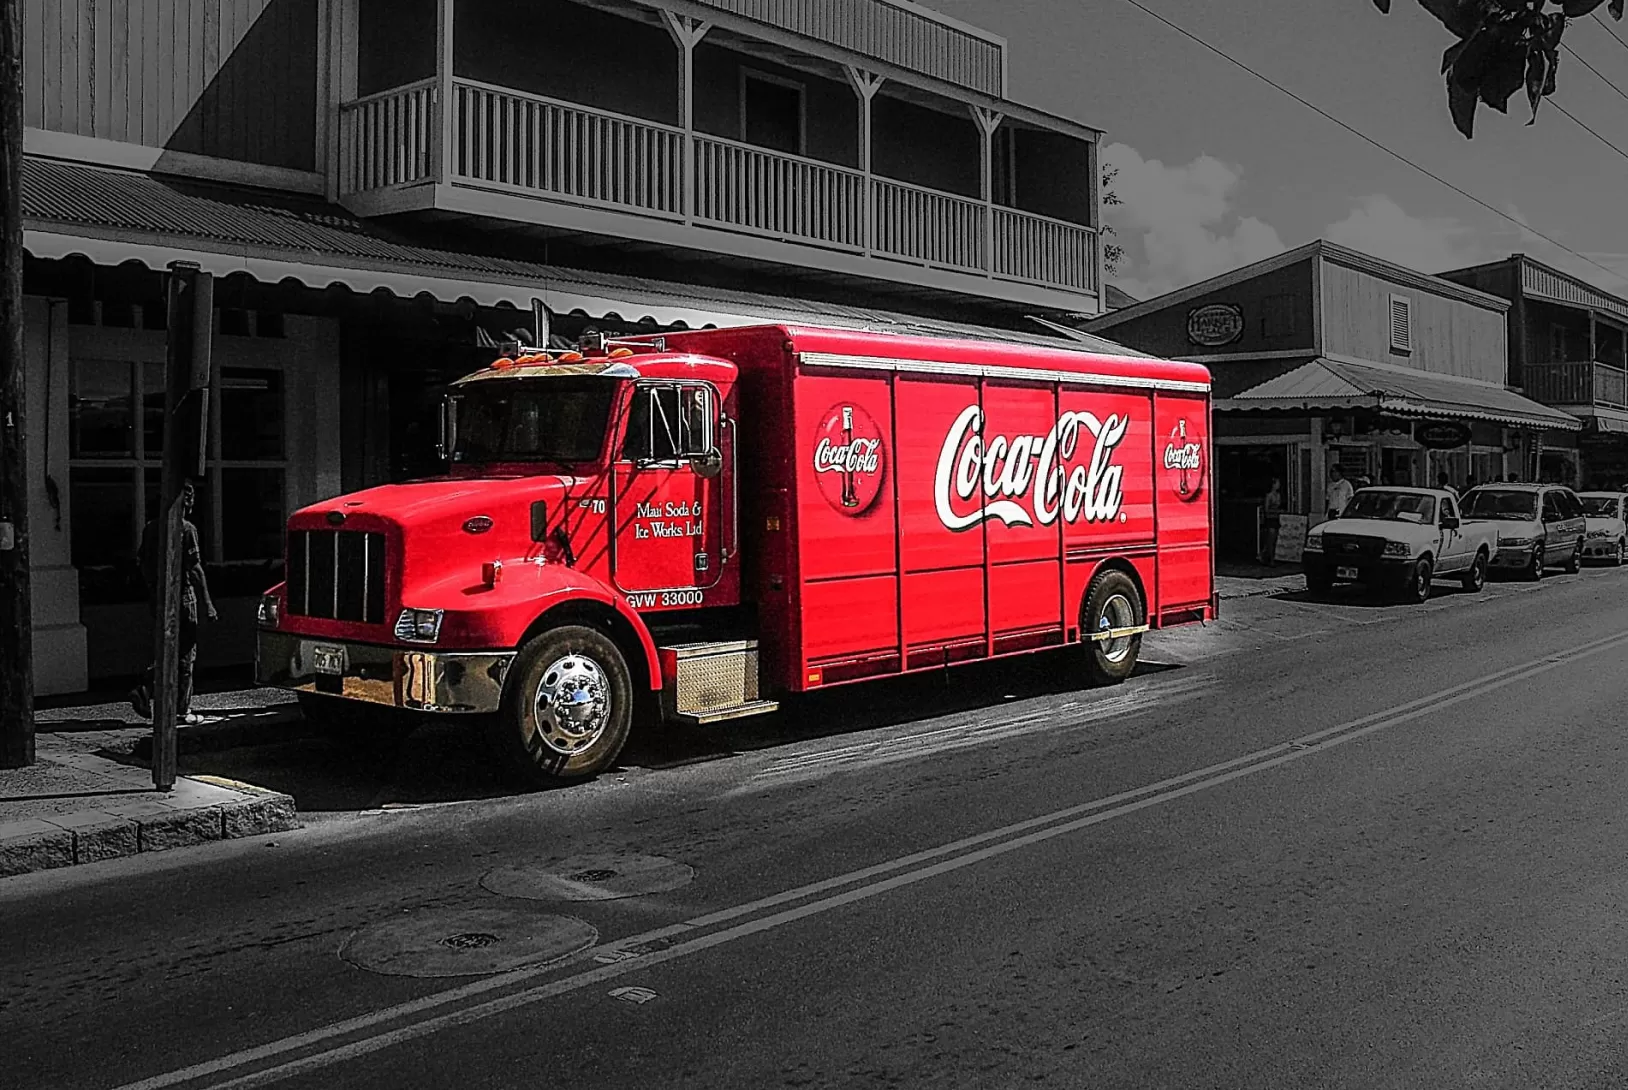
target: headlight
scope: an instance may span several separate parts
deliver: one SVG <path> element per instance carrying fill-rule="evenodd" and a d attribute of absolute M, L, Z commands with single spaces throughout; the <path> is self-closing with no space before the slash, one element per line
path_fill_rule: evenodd
<path fill-rule="evenodd" d="M 1323 550 L 1323 538 L 1321 534 L 1315 533 L 1308 535 L 1305 540 L 1304 548 L 1306 551 L 1319 552 Z"/>
<path fill-rule="evenodd" d="M 395 638 L 403 642 L 424 643 L 433 643 L 437 641 L 444 613 L 442 610 L 428 610 L 405 608 L 400 615 L 394 629 Z"/>
<path fill-rule="evenodd" d="M 1411 544 L 1404 542 L 1387 541 L 1383 546 L 1383 555 L 1394 557 L 1409 557 L 1412 552 Z"/>
<path fill-rule="evenodd" d="M 1505 546 L 1524 547 L 1532 544 L 1537 540 L 1534 536 L 1512 535 L 1507 535 L 1500 533 L 1498 536 L 1498 542 L 1500 546 Z"/>
<path fill-rule="evenodd" d="M 266 594 L 261 597 L 257 609 L 257 622 L 261 627 L 271 629 L 277 628 L 280 622 L 280 606 L 278 598 L 274 595 Z"/>

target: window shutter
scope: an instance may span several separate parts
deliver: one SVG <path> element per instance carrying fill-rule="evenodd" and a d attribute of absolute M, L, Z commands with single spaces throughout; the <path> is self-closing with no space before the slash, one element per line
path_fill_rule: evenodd
<path fill-rule="evenodd" d="M 1393 294 L 1390 297 L 1390 344 L 1393 351 L 1404 353 L 1411 352 L 1411 301 L 1405 296 Z"/>

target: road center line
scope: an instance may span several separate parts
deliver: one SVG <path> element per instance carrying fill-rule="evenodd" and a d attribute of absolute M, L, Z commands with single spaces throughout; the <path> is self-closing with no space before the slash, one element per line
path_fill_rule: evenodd
<path fill-rule="evenodd" d="M 1628 645 L 1627 632 L 1589 642 L 1456 685 L 1404 704 L 1201 769 L 790 890 L 586 951 L 581 957 L 678 936 L 861 882 L 868 884 L 612 964 L 589 970 L 314 1052 L 210 1085 L 215 1090 L 265 1085 L 564 994 L 814 916 L 1317 754 L 1602 652 Z M 561 970 L 553 964 L 480 981 L 123 1086 L 117 1090 L 155 1090 L 238 1071 L 255 1064 Z M 912 867 L 917 868 L 876 881 L 867 880 Z"/>

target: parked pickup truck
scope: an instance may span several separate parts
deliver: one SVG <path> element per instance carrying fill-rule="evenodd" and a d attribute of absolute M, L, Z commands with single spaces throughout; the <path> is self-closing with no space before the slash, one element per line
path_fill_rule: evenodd
<path fill-rule="evenodd" d="M 1402 487 L 1370 487 L 1357 490 L 1339 518 L 1316 526 L 1307 535 L 1302 558 L 1308 590 L 1321 594 L 1337 582 L 1358 582 L 1417 603 L 1428 600 L 1434 578 L 1457 575 L 1466 589 L 1477 592 L 1484 584 L 1489 564 L 1498 546 L 1495 523 L 1462 520 L 1452 491 Z"/>

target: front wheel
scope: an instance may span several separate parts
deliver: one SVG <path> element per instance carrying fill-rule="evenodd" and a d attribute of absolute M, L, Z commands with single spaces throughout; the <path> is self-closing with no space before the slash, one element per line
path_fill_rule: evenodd
<path fill-rule="evenodd" d="M 1566 574 L 1577 574 L 1581 571 L 1584 543 L 1579 537 L 1564 569 Z"/>
<path fill-rule="evenodd" d="M 1144 622 L 1144 604 L 1135 583 L 1123 572 L 1110 568 L 1098 574 L 1087 593 L 1082 621 L 1082 637 L 1086 643 L 1086 672 L 1092 683 L 1100 686 L 1115 685 L 1127 679 L 1135 669 L 1141 644 L 1141 633 L 1126 631 L 1140 628 Z"/>
<path fill-rule="evenodd" d="M 1477 553 L 1470 568 L 1462 578 L 1462 584 L 1465 590 L 1472 593 L 1478 592 L 1483 589 L 1486 580 L 1488 561 L 1487 551 L 1482 550 Z"/>
<path fill-rule="evenodd" d="M 1620 568 L 1626 562 L 1628 562 L 1628 539 L 1619 539 L 1613 561 L 1613 565 Z"/>
<path fill-rule="evenodd" d="M 1543 546 L 1540 544 L 1535 547 L 1525 572 L 1526 578 L 1530 581 L 1537 581 L 1543 579 L 1546 565 Z"/>
<path fill-rule="evenodd" d="M 1429 600 L 1434 576 L 1433 563 L 1429 558 L 1423 558 L 1415 564 L 1409 574 L 1404 589 L 1405 599 L 1412 604 L 1421 604 Z"/>
<path fill-rule="evenodd" d="M 634 700 L 630 671 L 619 648 L 607 635 L 590 627 L 569 625 L 547 630 L 523 645 L 509 674 L 502 711 L 494 727 L 501 752 L 512 769 L 525 781 L 536 787 L 558 786 L 590 778 L 607 769 L 620 753 L 631 729 Z"/>

